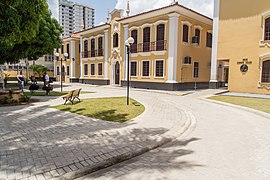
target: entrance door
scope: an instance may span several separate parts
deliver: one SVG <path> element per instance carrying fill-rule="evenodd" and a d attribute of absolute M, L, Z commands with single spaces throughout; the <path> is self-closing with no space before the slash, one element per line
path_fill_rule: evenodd
<path fill-rule="evenodd" d="M 62 72 L 61 70 L 62 74 L 62 82 L 65 82 L 65 66 L 62 66 Z"/>
<path fill-rule="evenodd" d="M 115 84 L 120 84 L 120 66 L 119 62 L 116 62 L 115 67 Z"/>
<path fill-rule="evenodd" d="M 229 72 L 229 67 L 224 67 L 224 80 L 225 86 L 228 86 Z"/>

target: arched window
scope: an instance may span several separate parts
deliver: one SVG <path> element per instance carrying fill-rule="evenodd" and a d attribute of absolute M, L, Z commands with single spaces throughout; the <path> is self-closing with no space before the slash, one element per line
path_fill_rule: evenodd
<path fill-rule="evenodd" d="M 270 60 L 266 60 L 268 61 L 264 61 L 262 67 L 262 77 L 261 79 L 262 83 L 270 83 Z"/>
<path fill-rule="evenodd" d="M 88 40 L 85 40 L 84 43 L 84 58 L 87 58 L 88 56 Z"/>
<path fill-rule="evenodd" d="M 195 29 L 195 35 L 197 39 L 197 43 L 200 44 L 200 33 L 201 33 L 200 29 Z"/>
<path fill-rule="evenodd" d="M 270 17 L 266 19 L 265 22 L 265 40 L 270 40 Z"/>
<path fill-rule="evenodd" d="M 131 32 L 131 36 L 134 40 L 134 42 L 131 46 L 131 53 L 137 53 L 138 49 L 138 31 L 136 30 L 132 30 Z"/>
<path fill-rule="evenodd" d="M 165 49 L 165 40 L 164 42 L 165 36 L 164 38 L 165 34 L 165 25 L 163 24 L 161 24 L 157 26 L 157 34 L 156 41 L 157 39 L 156 45 L 156 49 L 157 51 L 161 51 Z"/>
<path fill-rule="evenodd" d="M 100 37 L 98 39 L 98 56 L 103 56 L 103 39 L 104 38 Z"/>
<path fill-rule="evenodd" d="M 113 45 L 114 49 L 116 47 L 118 47 L 118 40 L 119 36 L 118 38 L 118 33 L 115 33 L 113 36 Z"/>
<path fill-rule="evenodd" d="M 143 29 L 143 52 L 149 52 L 150 50 L 150 27 L 147 27 Z"/>
<path fill-rule="evenodd" d="M 91 57 L 95 57 L 95 40 L 93 37 L 91 40 Z"/>
<path fill-rule="evenodd" d="M 189 41 L 189 26 L 187 25 L 183 25 L 183 42 L 184 42 L 188 43 Z"/>

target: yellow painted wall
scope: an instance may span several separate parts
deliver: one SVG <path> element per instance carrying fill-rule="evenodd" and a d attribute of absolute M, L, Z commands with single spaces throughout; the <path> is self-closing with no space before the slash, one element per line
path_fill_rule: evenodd
<path fill-rule="evenodd" d="M 231 1 L 225 0 L 221 0 L 220 9 L 219 35 L 218 46 L 218 60 L 229 60 L 230 67 L 229 78 L 229 91 L 252 93 L 270 94 L 270 91 L 263 88 L 258 87 L 258 83 L 260 80 L 260 61 L 259 56 L 270 53 L 270 48 L 266 46 L 261 47 L 259 42 L 262 38 L 264 31 L 262 27 L 263 21 L 262 14 L 270 11 L 269 0 L 262 0 L 258 1 L 250 0 L 237 0 Z M 240 70 L 240 65 L 236 63 L 241 61 L 246 58 L 253 63 L 249 65 L 249 69 L 247 73 L 242 73 Z M 265 84 L 265 85 L 270 87 L 269 85 Z"/>

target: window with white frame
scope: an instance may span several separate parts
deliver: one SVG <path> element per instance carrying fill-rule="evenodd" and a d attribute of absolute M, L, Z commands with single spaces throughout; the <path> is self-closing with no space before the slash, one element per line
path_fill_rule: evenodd
<path fill-rule="evenodd" d="M 88 74 L 88 64 L 84 64 L 84 75 L 87 76 Z"/>
<path fill-rule="evenodd" d="M 183 42 L 184 42 L 188 43 L 189 41 L 189 26 L 185 24 L 183 26 Z"/>
<path fill-rule="evenodd" d="M 197 39 L 196 43 L 197 42 L 199 45 L 200 43 L 200 38 L 201 30 L 199 29 L 195 29 L 195 36 Z"/>
<path fill-rule="evenodd" d="M 130 71 L 131 76 L 137 76 L 137 61 L 131 61 L 131 68 L 130 66 L 131 73 Z"/>
<path fill-rule="evenodd" d="M 90 72 L 91 70 L 91 76 L 94 76 L 95 74 L 95 64 L 92 63 L 90 67 L 91 68 Z"/>
<path fill-rule="evenodd" d="M 145 77 L 149 77 L 150 75 L 150 61 L 142 61 L 142 76 Z"/>
<path fill-rule="evenodd" d="M 266 60 L 268 61 L 264 61 L 262 65 L 262 75 L 261 79 L 262 83 L 270 83 L 270 60 Z"/>
<path fill-rule="evenodd" d="M 164 60 L 156 60 L 155 63 L 155 77 L 164 77 Z"/>
<path fill-rule="evenodd" d="M 101 76 L 103 75 L 103 64 L 102 63 L 98 63 L 98 75 Z"/>
<path fill-rule="evenodd" d="M 193 73 L 193 78 L 198 78 L 199 76 L 199 62 L 194 62 Z"/>

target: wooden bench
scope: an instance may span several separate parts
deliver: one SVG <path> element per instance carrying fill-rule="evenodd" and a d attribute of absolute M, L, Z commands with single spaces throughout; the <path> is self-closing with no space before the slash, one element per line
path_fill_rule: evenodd
<path fill-rule="evenodd" d="M 65 104 L 66 106 L 66 104 L 68 101 L 72 103 L 73 104 L 75 99 L 78 99 L 80 103 L 80 98 L 79 97 L 81 90 L 82 89 L 76 89 L 78 90 L 73 90 L 68 93 L 67 95 L 63 96 L 63 100 L 65 100 L 64 106 Z"/>

